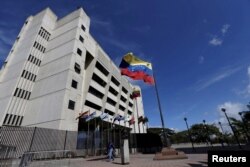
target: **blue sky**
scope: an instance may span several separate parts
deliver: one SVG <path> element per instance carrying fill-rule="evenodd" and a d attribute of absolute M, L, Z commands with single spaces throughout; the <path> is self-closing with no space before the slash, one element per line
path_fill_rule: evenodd
<path fill-rule="evenodd" d="M 9 0 L 7 1 L 1 1 L 0 10 L 0 65 L 4 61 L 20 29 L 26 18 L 30 15 L 35 14 L 46 7 L 50 7 L 59 17 L 63 16 L 74 10 L 79 6 L 82 6 L 91 19 L 91 24 L 90 31 L 92 35 L 115 62 L 117 65 L 120 63 L 122 56 L 128 52 L 132 52 L 142 59 L 152 62 L 157 81 L 166 127 L 181 130 L 186 128 L 183 118 L 187 116 L 189 124 L 201 123 L 203 119 L 210 123 L 221 121 L 226 125 L 224 115 L 219 111 L 220 107 L 226 107 L 229 115 L 237 118 L 237 111 L 246 110 L 245 105 L 249 102 L 250 92 L 250 20 L 250 2 L 246 0 L 175 0 L 157 0 L 153 1 L 137 0 L 107 0 L 103 1 L 99 0 L 31 0 L 19 1 Z M 149 118 L 149 126 L 161 126 L 159 112 L 155 94 L 154 87 L 146 85 L 141 82 L 133 82 L 140 85 L 142 89 L 145 113 Z"/>

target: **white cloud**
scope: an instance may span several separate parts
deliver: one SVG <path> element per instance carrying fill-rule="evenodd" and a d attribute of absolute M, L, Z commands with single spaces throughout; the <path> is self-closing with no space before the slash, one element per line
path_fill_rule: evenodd
<path fill-rule="evenodd" d="M 231 25 L 227 24 L 224 24 L 221 29 L 221 34 L 216 34 L 212 35 L 212 39 L 209 40 L 209 44 L 210 44 L 214 46 L 218 46 L 222 45 L 224 38 L 223 38 L 224 36 L 228 31 Z"/>
<path fill-rule="evenodd" d="M 225 35 L 230 27 L 230 25 L 228 24 L 226 24 L 222 26 L 221 31 L 223 35 Z"/>
<path fill-rule="evenodd" d="M 196 87 L 196 91 L 199 91 L 204 89 L 224 79 L 231 76 L 232 75 L 237 72 L 242 68 L 240 67 L 236 67 L 238 68 L 232 68 L 224 70 L 223 71 L 216 74 L 210 78 L 208 79 L 204 79 L 197 82 Z"/>
<path fill-rule="evenodd" d="M 223 42 L 223 40 L 215 36 L 215 37 L 212 38 L 209 42 L 209 44 L 216 46 L 218 46 L 222 44 Z"/>
<path fill-rule="evenodd" d="M 228 117 L 231 117 L 239 120 L 241 119 L 238 113 L 244 110 L 245 109 L 244 105 L 240 103 L 226 102 L 223 104 L 218 105 L 217 110 L 219 114 L 219 120 L 217 121 L 220 121 L 222 125 L 224 130 L 227 131 L 231 132 L 231 130 L 229 126 L 228 122 L 225 116 L 224 112 L 221 111 L 221 108 L 225 108 L 226 109 L 226 113 Z"/>

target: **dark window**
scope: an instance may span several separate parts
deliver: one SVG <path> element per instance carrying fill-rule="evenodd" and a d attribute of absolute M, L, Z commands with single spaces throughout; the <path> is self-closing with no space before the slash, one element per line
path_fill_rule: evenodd
<path fill-rule="evenodd" d="M 23 90 L 21 89 L 20 88 L 17 96 L 18 97 L 20 97 L 20 95 Z"/>
<path fill-rule="evenodd" d="M 128 92 L 128 90 L 123 87 L 122 86 L 122 90 L 126 95 Z"/>
<path fill-rule="evenodd" d="M 111 80 L 115 85 L 119 86 L 120 84 L 116 78 L 112 76 L 111 79 Z"/>
<path fill-rule="evenodd" d="M 14 123 L 16 119 L 17 116 L 15 114 L 14 117 L 12 121 L 11 125 L 14 125 Z"/>
<path fill-rule="evenodd" d="M 28 78 L 26 79 L 30 80 L 30 77 L 31 73 L 29 71 Z"/>
<path fill-rule="evenodd" d="M 26 71 L 24 78 L 27 78 L 27 76 L 29 73 L 30 72 Z"/>
<path fill-rule="evenodd" d="M 21 76 L 22 77 L 23 77 L 26 71 L 24 69 Z"/>
<path fill-rule="evenodd" d="M 38 66 L 42 65 L 41 64 L 41 60 L 39 60 L 39 62 Z"/>
<path fill-rule="evenodd" d="M 36 59 L 36 60 L 35 64 L 38 65 L 39 61 L 39 59 Z"/>
<path fill-rule="evenodd" d="M 78 47 L 77 52 L 77 54 L 81 56 L 82 54 L 82 49 L 81 51 Z"/>
<path fill-rule="evenodd" d="M 75 64 L 74 68 L 76 73 L 80 74 L 81 73 L 81 69 L 79 64 L 75 63 Z"/>
<path fill-rule="evenodd" d="M 104 87 L 105 87 L 107 83 L 103 80 L 97 75 L 94 73 L 93 74 L 92 79 L 98 83 L 100 85 Z"/>
<path fill-rule="evenodd" d="M 10 122 L 12 118 L 13 115 L 11 113 L 10 116 L 8 120 L 8 123 L 6 124 L 10 124 Z"/>
<path fill-rule="evenodd" d="M 68 107 L 68 109 L 74 110 L 75 106 L 75 102 L 71 100 L 69 100 Z"/>
<path fill-rule="evenodd" d="M 72 82 L 71 86 L 76 89 L 77 89 L 78 82 L 74 80 L 72 80 Z"/>
<path fill-rule="evenodd" d="M 35 63 L 37 59 L 37 58 L 34 57 L 33 63 L 35 64 Z"/>
<path fill-rule="evenodd" d="M 83 43 L 84 42 L 84 38 L 81 36 L 79 36 L 79 40 Z"/>
<path fill-rule="evenodd" d="M 119 98 L 124 102 L 126 102 L 126 98 L 122 96 Z"/>
<path fill-rule="evenodd" d="M 115 113 L 107 109 L 105 109 L 104 112 L 109 114 L 109 115 L 113 116 Z"/>
<path fill-rule="evenodd" d="M 15 93 L 14 91 L 14 96 L 16 96 L 19 89 L 20 88 L 16 88 Z"/>
<path fill-rule="evenodd" d="M 116 102 L 108 97 L 107 100 L 108 103 L 114 106 L 116 105 Z"/>
<path fill-rule="evenodd" d="M 24 99 L 26 99 L 28 94 L 28 91 L 25 91 L 25 94 Z"/>
<path fill-rule="evenodd" d="M 81 25 L 81 28 L 84 32 L 86 30 L 85 26 Z"/>
<path fill-rule="evenodd" d="M 36 75 L 34 75 L 33 81 L 35 82 L 36 79 Z"/>
<path fill-rule="evenodd" d="M 99 63 L 100 62 L 96 62 L 96 68 L 102 72 L 106 77 L 109 73 L 104 67 L 104 66 Z"/>
<path fill-rule="evenodd" d="M 100 92 L 91 86 L 90 85 L 89 90 L 88 92 L 92 94 L 101 99 L 103 98 L 104 94 Z"/>
<path fill-rule="evenodd" d="M 29 55 L 28 61 L 30 61 L 32 56 L 33 55 Z"/>
<path fill-rule="evenodd" d="M 33 62 L 34 57 L 32 56 L 30 61 Z"/>
<path fill-rule="evenodd" d="M 132 111 L 128 110 L 128 114 L 131 115 L 132 115 Z"/>
<path fill-rule="evenodd" d="M 15 124 L 15 126 L 17 126 L 20 118 L 20 115 L 19 117 L 18 115 L 17 120 Z"/>
<path fill-rule="evenodd" d="M 6 122 L 9 116 L 9 114 L 6 114 L 3 124 L 6 124 Z"/>
<path fill-rule="evenodd" d="M 130 99 L 133 99 L 133 95 L 131 93 L 130 95 Z"/>
<path fill-rule="evenodd" d="M 29 100 L 31 93 L 32 92 L 28 92 L 27 100 Z"/>
<path fill-rule="evenodd" d="M 118 92 L 114 89 L 115 88 L 109 87 L 109 93 L 110 91 L 113 95 L 117 96 Z"/>
<path fill-rule="evenodd" d="M 20 97 L 23 98 L 24 96 L 25 91 L 22 91 L 22 93 Z"/>
<path fill-rule="evenodd" d="M 125 107 L 124 107 L 120 105 L 119 104 L 119 109 L 123 111 L 125 110 Z"/>
<path fill-rule="evenodd" d="M 23 116 L 21 116 L 21 119 L 19 123 L 19 126 L 22 124 Z"/>
<path fill-rule="evenodd" d="M 30 81 L 33 81 L 34 74 L 31 74 Z"/>
<path fill-rule="evenodd" d="M 24 23 L 27 24 L 29 22 L 27 21 Z"/>
<path fill-rule="evenodd" d="M 132 107 L 134 105 L 130 102 L 129 101 L 129 106 Z"/>
<path fill-rule="evenodd" d="M 87 100 L 86 99 L 85 105 L 95 109 L 97 110 L 101 110 L 101 107 L 98 105 L 91 102 Z"/>

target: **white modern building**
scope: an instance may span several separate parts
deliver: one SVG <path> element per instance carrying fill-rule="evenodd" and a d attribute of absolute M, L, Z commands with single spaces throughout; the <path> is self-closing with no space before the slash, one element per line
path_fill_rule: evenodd
<path fill-rule="evenodd" d="M 135 124 L 130 126 L 128 122 L 120 121 L 116 121 L 115 124 L 132 128 L 132 133 L 146 133 L 146 126 L 142 123 L 138 123 L 138 117 L 144 116 L 142 98 L 140 97 L 133 99 L 131 95 L 134 89 L 141 89 L 131 84 L 125 77 L 121 75 L 119 70 L 114 63 L 89 33 L 90 19 L 81 8 L 60 19 L 48 8 L 33 16 L 28 17 L 23 26 L 11 50 L 4 63 L 0 72 L 0 126 L 30 126 L 64 130 L 79 131 L 81 125 L 80 120 L 76 119 L 81 112 L 90 111 L 90 113 L 97 112 L 97 116 L 103 112 L 109 114 L 109 118 L 102 121 L 113 123 L 112 119 L 115 115 L 126 116 L 135 118 Z"/>

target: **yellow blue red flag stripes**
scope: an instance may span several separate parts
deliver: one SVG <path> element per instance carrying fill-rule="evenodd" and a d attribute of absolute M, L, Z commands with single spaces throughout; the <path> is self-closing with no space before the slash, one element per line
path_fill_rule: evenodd
<path fill-rule="evenodd" d="M 131 53 L 128 53 L 123 57 L 122 62 L 121 62 L 119 67 L 121 70 L 121 74 L 124 75 L 125 75 L 135 80 L 145 80 L 143 81 L 150 84 L 154 84 L 154 80 L 153 76 L 152 65 L 151 63 L 144 61 L 138 58 Z"/>

